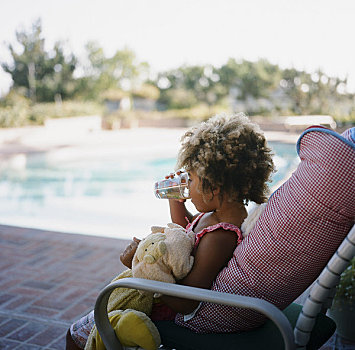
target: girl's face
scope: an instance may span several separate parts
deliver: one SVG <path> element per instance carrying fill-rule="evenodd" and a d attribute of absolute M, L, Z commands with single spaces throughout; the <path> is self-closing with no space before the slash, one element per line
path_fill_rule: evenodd
<path fill-rule="evenodd" d="M 203 193 L 202 188 L 202 184 L 199 178 L 195 172 L 191 171 L 188 173 L 189 177 L 189 190 L 191 201 L 199 212 L 209 212 L 215 210 L 215 201 L 218 196 L 213 196 L 213 193 Z"/>

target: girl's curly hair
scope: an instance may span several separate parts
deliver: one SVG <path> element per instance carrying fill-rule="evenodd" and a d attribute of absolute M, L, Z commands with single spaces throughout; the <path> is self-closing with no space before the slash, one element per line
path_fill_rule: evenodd
<path fill-rule="evenodd" d="M 251 122 L 244 114 L 240 114 L 228 116 L 224 114 L 215 116 L 186 132 L 181 139 L 182 146 L 178 155 L 177 168 L 183 168 L 187 171 L 194 171 L 202 183 L 202 192 L 205 193 L 216 188 L 220 189 L 221 199 L 225 196 L 230 200 L 242 201 L 246 204 L 250 201 L 261 203 L 265 202 L 268 191 L 267 183 L 271 174 L 274 170 L 271 150 L 267 145 L 265 138 L 258 125 Z"/>

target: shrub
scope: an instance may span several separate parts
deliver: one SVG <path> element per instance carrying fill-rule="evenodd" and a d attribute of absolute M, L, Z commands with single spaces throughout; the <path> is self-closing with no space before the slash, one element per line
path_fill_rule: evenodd
<path fill-rule="evenodd" d="M 104 109 L 103 106 L 93 102 L 87 102 L 67 101 L 60 103 L 43 103 L 31 105 L 26 98 L 14 95 L 8 97 L 2 101 L 2 108 L 0 105 L 0 127 L 6 128 L 11 127 L 19 127 L 31 125 L 43 125 L 46 119 L 51 118 L 69 117 L 102 114 Z"/>
<path fill-rule="evenodd" d="M 163 111 L 146 111 L 142 110 L 118 111 L 104 115 L 103 120 L 103 128 L 108 129 L 117 129 L 123 127 L 127 127 L 134 126 L 138 120 L 148 120 L 146 119 L 155 120 L 180 119 L 184 119 L 187 121 L 201 121 L 206 120 L 210 117 L 218 113 L 224 112 L 228 112 L 228 110 L 221 106 L 216 106 L 210 107 L 206 105 L 200 105 L 192 108 L 180 109 L 174 109 Z"/>
<path fill-rule="evenodd" d="M 0 108 L 0 127 L 8 128 L 9 127 L 18 127 L 28 125 L 31 123 L 28 119 L 28 110 L 22 106 L 16 106 L 12 107 L 6 106 L 8 107 Z"/>
<path fill-rule="evenodd" d="M 145 98 L 149 99 L 156 100 L 159 98 L 160 92 L 158 88 L 152 85 L 146 84 L 144 84 L 138 89 L 133 90 L 132 95 L 134 97 Z"/>
<path fill-rule="evenodd" d="M 336 294 L 334 298 L 334 306 L 340 303 L 343 301 L 349 305 L 354 305 L 355 299 L 355 256 L 350 262 L 350 264 L 346 270 L 342 273 L 340 281 L 336 289 Z"/>

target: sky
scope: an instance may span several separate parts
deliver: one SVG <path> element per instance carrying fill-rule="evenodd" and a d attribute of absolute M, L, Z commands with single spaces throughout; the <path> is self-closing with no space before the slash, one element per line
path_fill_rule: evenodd
<path fill-rule="evenodd" d="M 355 27 L 354 23 L 355 11 L 355 0 L 349 0 L 199 0 L 63 0 L 59 1 L 47 0 L 0 0 L 0 61 L 6 61 L 10 59 L 5 43 L 16 43 L 15 31 L 22 28 L 29 28 L 36 18 L 42 18 L 43 35 L 49 48 L 58 40 L 65 40 L 68 46 L 79 58 L 83 57 L 84 45 L 89 41 L 95 40 L 104 48 L 106 56 L 112 55 L 115 51 L 128 47 L 136 53 L 138 60 L 149 62 L 153 72 L 163 71 L 183 65 L 204 64 L 211 64 L 217 67 L 226 63 L 229 58 L 253 60 L 264 58 L 284 68 L 294 68 L 311 72 L 321 68 L 328 76 L 348 77 L 349 91 L 355 92 Z M 0 94 L 4 94 L 11 83 L 9 76 L 0 69 Z"/>

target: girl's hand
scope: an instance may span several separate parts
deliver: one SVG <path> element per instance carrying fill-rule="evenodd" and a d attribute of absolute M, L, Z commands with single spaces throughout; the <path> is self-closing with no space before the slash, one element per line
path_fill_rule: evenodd
<path fill-rule="evenodd" d="M 176 173 L 170 173 L 170 174 L 165 176 L 165 179 L 174 178 L 175 174 L 178 174 Z"/>
<path fill-rule="evenodd" d="M 173 173 L 169 173 L 171 174 L 165 176 L 165 179 L 174 178 L 175 175 L 179 175 L 185 172 L 184 170 L 180 169 Z"/>
<path fill-rule="evenodd" d="M 122 263 L 122 264 L 131 269 L 132 267 L 132 261 L 135 253 L 137 249 L 138 245 L 140 241 L 138 238 L 134 237 L 131 243 L 126 247 L 124 251 L 120 256 L 120 260 Z"/>

